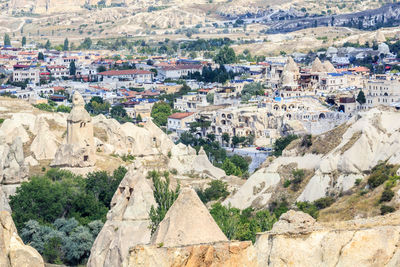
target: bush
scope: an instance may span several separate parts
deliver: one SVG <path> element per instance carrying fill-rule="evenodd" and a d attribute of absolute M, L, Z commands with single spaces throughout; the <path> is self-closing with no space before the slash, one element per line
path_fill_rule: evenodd
<path fill-rule="evenodd" d="M 382 205 L 380 209 L 381 213 L 381 215 L 385 215 L 385 214 L 394 212 L 396 210 L 393 207 L 385 205 Z"/>
<path fill-rule="evenodd" d="M 209 183 L 209 187 L 204 190 L 205 191 L 200 190 L 196 190 L 199 197 L 202 201 L 204 203 L 206 203 L 212 200 L 217 200 L 221 198 L 223 199 L 227 197 L 229 193 L 227 190 L 227 185 L 225 182 L 218 180 L 214 180 Z"/>
<path fill-rule="evenodd" d="M 90 250 L 96 237 L 103 225 L 102 221 L 92 221 L 88 227 L 80 225 L 74 218 L 68 219 L 61 218 L 56 220 L 53 224 L 41 225 L 37 221 L 31 220 L 25 223 L 24 228 L 20 231 L 21 237 L 25 243 L 29 243 L 33 247 L 41 254 L 42 254 L 46 262 L 58 264 L 66 264 L 73 265 L 84 264 L 87 260 L 90 254 Z"/>
<path fill-rule="evenodd" d="M 314 205 L 320 210 L 321 209 L 323 209 L 330 206 L 335 202 L 334 198 L 330 197 L 323 197 L 325 198 L 321 198 L 314 201 Z"/>
<path fill-rule="evenodd" d="M 293 191 L 298 191 L 301 183 L 303 180 L 305 176 L 304 170 L 300 169 L 297 169 L 292 171 L 292 174 L 294 178 L 291 180 L 292 188 Z"/>
<path fill-rule="evenodd" d="M 310 135 L 304 135 L 302 138 L 301 142 L 301 146 L 303 147 L 307 147 L 308 148 L 312 146 L 312 136 Z"/>
<path fill-rule="evenodd" d="M 296 205 L 298 208 L 300 210 L 308 214 L 314 218 L 317 219 L 318 215 L 318 210 L 316 206 L 312 203 L 306 202 L 297 202 Z"/>
<path fill-rule="evenodd" d="M 390 176 L 395 176 L 397 171 L 394 165 L 390 165 L 385 162 L 379 164 L 373 168 L 371 173 L 368 179 L 368 184 L 371 188 L 375 188 L 379 186 L 389 179 Z"/>
<path fill-rule="evenodd" d="M 75 175 L 68 171 L 56 169 L 51 169 L 42 176 L 33 176 L 29 182 L 23 182 L 17 190 L 15 195 L 10 198 L 10 205 L 13 211 L 12 215 L 16 225 L 19 230 L 30 220 L 35 220 L 43 224 L 51 224 L 59 218 L 74 218 L 80 223 L 85 225 L 95 220 L 101 220 L 105 221 L 111 199 L 119 184 L 127 170 L 123 166 L 114 171 L 112 177 L 105 172 L 100 172 L 88 173 L 86 180 L 81 176 Z"/>
<path fill-rule="evenodd" d="M 391 189 L 387 188 L 389 189 L 385 189 L 382 193 L 380 200 L 380 202 L 387 202 L 392 201 L 390 200 L 394 197 L 394 193 Z"/>
<path fill-rule="evenodd" d="M 164 180 L 161 179 L 159 172 L 155 171 L 150 171 L 148 177 L 152 179 L 154 186 L 154 192 L 153 192 L 155 200 L 157 204 L 156 208 L 153 206 L 151 207 L 149 216 L 151 221 L 150 227 L 151 229 L 151 233 L 153 234 L 161 221 L 164 219 L 165 215 L 174 202 L 178 196 L 180 191 L 179 183 L 175 190 L 169 190 L 170 182 L 168 175 L 166 175 L 170 173 L 164 173 Z"/>
<path fill-rule="evenodd" d="M 256 233 L 259 232 L 271 230 L 273 225 L 276 221 L 275 215 L 266 210 L 255 212 L 250 208 L 244 210 L 240 210 L 235 208 L 227 207 L 222 206 L 220 203 L 215 203 L 210 211 L 211 214 L 218 225 L 227 237 L 228 239 L 233 240 L 250 240 L 254 243 L 255 241 Z"/>
<path fill-rule="evenodd" d="M 363 179 L 359 178 L 355 180 L 355 186 L 359 186 L 361 184 L 362 180 Z"/>
<path fill-rule="evenodd" d="M 286 188 L 290 186 L 291 182 L 290 180 L 285 180 L 284 185 L 283 183 L 284 188 Z"/>
<path fill-rule="evenodd" d="M 274 150 L 274 156 L 278 156 L 277 157 L 282 155 L 282 151 L 294 140 L 298 138 L 296 135 L 289 135 L 287 136 L 282 138 L 278 138 L 275 142 L 273 146 Z"/>

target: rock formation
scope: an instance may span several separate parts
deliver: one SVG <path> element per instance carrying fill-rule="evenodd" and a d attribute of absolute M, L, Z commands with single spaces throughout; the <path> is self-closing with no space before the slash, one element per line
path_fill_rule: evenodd
<path fill-rule="evenodd" d="M 311 72 L 317 72 L 315 73 L 321 72 L 325 72 L 325 69 L 322 63 L 318 57 L 316 57 L 312 64 Z"/>
<path fill-rule="evenodd" d="M 129 252 L 129 248 L 139 244 L 146 244 L 150 242 L 151 233 L 149 228 L 150 224 L 149 216 L 149 212 L 152 205 L 156 206 L 151 185 L 151 180 L 147 179 L 143 173 L 143 168 L 132 165 L 121 182 L 118 189 L 115 193 L 111 202 L 111 209 L 107 215 L 107 220 L 101 231 L 97 237 L 93 245 L 88 263 L 88 267 L 113 266 L 121 266 L 122 261 L 126 258 Z"/>
<path fill-rule="evenodd" d="M 1 142 L 1 136 L 0 139 L 0 185 L 1 183 L 7 197 L 15 192 L 17 186 L 28 177 L 29 168 L 24 159 L 23 146 L 21 139 L 22 138 L 16 137 L 11 145 L 6 144 Z"/>
<path fill-rule="evenodd" d="M 312 146 L 309 151 L 302 151 L 299 145 L 284 151 L 283 156 L 276 159 L 266 167 L 262 168 L 253 174 L 239 190 L 224 201 L 224 205 L 230 205 L 242 209 L 252 206 L 256 208 L 266 208 L 274 198 L 278 186 L 284 182 L 284 178 L 279 173 L 279 167 L 293 164 L 299 169 L 309 170 L 313 175 L 296 201 L 314 201 L 328 195 L 337 195 L 352 188 L 357 179 L 363 179 L 366 172 L 370 170 L 380 162 L 387 160 L 389 164 L 400 164 L 400 157 L 398 140 L 400 139 L 400 123 L 397 119 L 400 112 L 387 108 L 375 109 L 361 112 L 346 123 L 326 133 L 316 136 L 317 143 L 323 146 L 325 151 L 314 150 Z M 325 148 L 328 143 L 332 145 L 329 149 Z"/>
<path fill-rule="evenodd" d="M 81 94 L 76 90 L 73 96 L 73 107 L 67 119 L 67 136 L 66 144 L 61 145 L 56 153 L 55 158 L 51 164 L 52 167 L 86 167 L 93 166 L 96 160 L 95 155 L 96 150 L 94 146 L 93 130 L 92 119 L 84 107 L 85 104 Z"/>
<path fill-rule="evenodd" d="M 224 171 L 212 165 L 207 156 L 203 148 L 201 148 L 198 155 L 196 155 L 196 150 L 189 146 L 180 143 L 171 148 L 171 156 L 170 160 L 168 164 L 169 169 L 176 169 L 178 173 L 183 175 L 188 174 L 195 173 L 200 175 L 209 177 L 215 179 L 220 179 L 226 175 Z"/>
<path fill-rule="evenodd" d="M 153 245 L 160 244 L 166 247 L 180 246 L 227 241 L 227 239 L 218 226 L 194 190 L 189 188 L 183 189 L 174 203 L 170 208 L 164 218 L 160 223 L 152 237 L 151 242 Z"/>
<path fill-rule="evenodd" d="M 56 136 L 50 131 L 48 123 L 46 122 L 44 118 L 40 117 L 39 120 L 37 128 L 37 134 L 32 143 L 30 149 L 33 154 L 37 160 L 54 159 L 55 155 L 57 151 L 58 144 Z"/>
<path fill-rule="evenodd" d="M 248 242 L 229 242 L 211 243 L 200 245 L 170 247 L 166 248 L 154 246 L 137 246 L 131 249 L 129 257 L 123 267 L 144 266 L 148 267 L 169 266 L 239 266 L 262 267 L 289 266 L 363 266 L 367 267 L 378 266 L 399 266 L 400 262 L 399 236 L 400 232 L 400 212 L 380 217 L 327 224 L 319 224 L 310 216 L 301 212 L 290 211 L 281 216 L 280 220 L 273 227 L 271 231 L 259 234 L 254 245 Z"/>
<path fill-rule="evenodd" d="M 329 73 L 335 73 L 337 72 L 335 68 L 329 60 L 325 60 L 327 61 L 324 61 L 323 65 L 326 72 Z"/>
<path fill-rule="evenodd" d="M 0 211 L 9 211 L 7 212 L 11 213 L 11 209 L 10 207 L 6 196 L 2 189 L 1 185 L 0 187 Z"/>
<path fill-rule="evenodd" d="M 9 267 L 44 267 L 44 263 L 42 258 L 38 252 L 33 248 L 24 244 L 20 237 L 18 236 L 16 228 L 9 212 L 5 211 L 0 211 L 0 266 Z"/>

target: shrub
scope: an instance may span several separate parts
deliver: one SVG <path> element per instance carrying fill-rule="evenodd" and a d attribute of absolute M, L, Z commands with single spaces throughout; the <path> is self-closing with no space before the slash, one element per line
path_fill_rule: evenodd
<path fill-rule="evenodd" d="M 381 215 L 385 215 L 385 214 L 394 212 L 396 210 L 393 207 L 385 205 L 382 205 L 380 209 L 381 213 Z"/>
<path fill-rule="evenodd" d="M 361 184 L 362 180 L 363 179 L 359 178 L 355 180 L 355 186 L 359 186 Z"/>
<path fill-rule="evenodd" d="M 284 185 L 283 183 L 284 188 L 286 188 L 290 186 L 291 182 L 290 180 L 285 180 Z"/>
<path fill-rule="evenodd" d="M 304 170 L 300 169 L 297 169 L 292 171 L 292 174 L 294 178 L 291 180 L 292 188 L 293 191 L 298 191 L 299 189 L 299 187 L 305 176 Z"/>
<path fill-rule="evenodd" d="M 81 176 L 75 175 L 68 171 L 56 169 L 51 169 L 42 176 L 33 176 L 29 182 L 24 182 L 17 190 L 15 195 L 10 198 L 10 205 L 13 211 L 12 215 L 16 225 L 19 230 L 30 220 L 35 220 L 43 224 L 50 224 L 54 222 L 59 218 L 74 218 L 80 223 L 85 225 L 94 220 L 104 220 L 112 197 L 127 170 L 123 166 L 114 171 L 112 177 L 105 172 L 97 172 L 89 173 L 85 179 Z"/>
<path fill-rule="evenodd" d="M 196 190 L 199 197 L 202 201 L 204 203 L 206 203 L 212 200 L 217 200 L 221 198 L 225 198 L 230 194 L 227 190 L 227 185 L 225 182 L 218 180 L 214 180 L 209 183 L 209 187 L 204 190 L 205 191 L 200 190 Z"/>
<path fill-rule="evenodd" d="M 282 151 L 294 140 L 298 138 L 296 135 L 289 135 L 287 136 L 282 138 L 278 138 L 275 142 L 273 146 L 274 150 L 274 152 L 273 154 L 278 157 L 282 155 Z"/>
<path fill-rule="evenodd" d="M 316 219 L 318 216 L 318 210 L 316 206 L 312 203 L 306 202 L 297 202 L 296 205 L 298 208 L 300 210 L 304 212 L 309 214 L 310 215 L 314 218 Z"/>
<path fill-rule="evenodd" d="M 25 223 L 24 227 L 21 231 L 21 237 L 25 243 L 28 243 L 42 254 L 46 262 L 58 264 L 64 264 L 73 265 L 84 264 L 87 260 L 89 256 L 91 248 L 96 237 L 103 225 L 102 221 L 94 221 L 89 224 L 92 226 L 97 226 L 95 228 L 82 226 L 73 218 L 71 219 L 57 219 L 53 224 L 41 225 L 37 221 L 31 220 Z"/>
<path fill-rule="evenodd" d="M 314 201 L 314 205 L 318 208 L 316 209 L 323 209 L 332 205 L 334 202 L 335 201 L 333 197 L 323 197 L 325 198 L 321 198 Z"/>
<path fill-rule="evenodd" d="M 266 210 L 255 212 L 250 208 L 244 210 L 240 210 L 235 208 L 227 207 L 222 206 L 220 203 L 215 203 L 210 211 L 211 214 L 218 225 L 227 237 L 228 239 L 235 240 L 251 240 L 254 244 L 257 231 L 258 232 L 267 231 L 272 229 L 273 224 L 277 221 L 275 215 Z"/>
<path fill-rule="evenodd" d="M 302 138 L 301 142 L 301 146 L 303 147 L 307 147 L 308 148 L 312 146 L 312 136 L 310 135 L 304 135 Z"/>
<path fill-rule="evenodd" d="M 374 167 L 368 179 L 368 184 L 371 188 L 375 188 L 379 186 L 389 179 L 390 176 L 392 176 L 396 175 L 396 169 L 394 165 L 390 165 L 385 162 L 383 162 Z"/>
<path fill-rule="evenodd" d="M 382 193 L 380 200 L 380 202 L 387 202 L 391 201 L 391 200 L 394 196 L 394 192 L 390 189 L 385 189 Z"/>
<path fill-rule="evenodd" d="M 153 192 L 155 200 L 157 204 L 157 207 L 152 206 L 150 210 L 149 216 L 151 220 L 150 229 L 151 227 L 151 233 L 153 234 L 160 222 L 164 219 L 165 215 L 174 202 L 178 196 L 180 191 L 179 183 L 175 190 L 169 190 L 170 181 L 168 176 L 164 177 L 165 179 L 161 181 L 160 173 L 154 170 L 150 172 L 148 177 L 152 179 L 154 186 L 154 192 Z"/>

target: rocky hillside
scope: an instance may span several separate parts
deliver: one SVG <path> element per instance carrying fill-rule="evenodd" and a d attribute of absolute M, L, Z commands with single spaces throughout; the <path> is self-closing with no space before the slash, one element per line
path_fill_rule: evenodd
<path fill-rule="evenodd" d="M 379 206 L 374 205 L 374 200 L 379 200 L 380 193 L 384 190 L 383 183 L 388 180 L 400 164 L 399 150 L 400 124 L 397 119 L 399 115 L 399 111 L 388 109 L 373 109 L 366 112 L 362 112 L 346 123 L 322 135 L 301 138 L 292 142 L 278 159 L 266 161 L 263 167 L 253 174 L 239 190 L 224 201 L 224 205 L 230 205 L 242 209 L 252 207 L 261 209 L 283 200 L 288 201 L 289 205 L 298 202 L 313 202 L 319 199 L 327 197 L 338 200 L 333 206 L 342 202 L 342 208 L 335 213 L 337 218 L 347 219 L 377 215 Z M 362 209 L 351 209 L 351 204 L 345 209 L 343 202 L 355 201 L 353 195 L 366 200 Z M 383 177 L 381 182 L 370 187 L 376 176 Z M 385 171 L 385 176 L 379 176 L 379 171 Z M 392 190 L 396 191 L 397 186 L 395 182 Z M 338 217 L 340 213 L 344 217 Z M 362 190 L 368 190 L 361 193 Z M 375 168 L 378 164 L 382 164 Z"/>

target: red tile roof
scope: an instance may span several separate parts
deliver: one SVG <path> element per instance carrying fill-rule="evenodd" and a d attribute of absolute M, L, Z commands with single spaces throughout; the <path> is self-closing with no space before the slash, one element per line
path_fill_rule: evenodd
<path fill-rule="evenodd" d="M 181 113 L 175 113 L 169 116 L 168 118 L 175 119 L 182 119 L 190 116 L 194 114 L 193 112 L 183 112 Z"/>
<path fill-rule="evenodd" d="M 99 75 L 112 76 L 128 75 L 145 74 L 152 74 L 152 72 L 150 71 L 142 70 L 133 69 L 129 70 L 113 70 L 101 72 L 100 71 Z"/>

